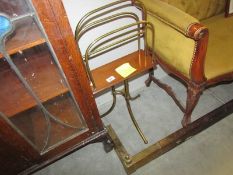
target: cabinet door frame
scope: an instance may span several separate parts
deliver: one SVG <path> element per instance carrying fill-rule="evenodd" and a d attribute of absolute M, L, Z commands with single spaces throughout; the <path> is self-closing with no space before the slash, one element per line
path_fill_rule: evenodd
<path fill-rule="evenodd" d="M 31 0 L 33 5 L 44 28 L 50 42 L 59 61 L 69 83 L 75 99 L 77 102 L 83 115 L 83 116 L 88 128 L 88 131 L 61 145 L 54 149 L 49 151 L 46 155 L 52 156 L 56 155 L 67 148 L 76 143 L 82 143 L 82 145 L 91 140 L 90 137 L 96 138 L 106 134 L 103 124 L 100 117 L 88 79 L 82 60 L 81 54 L 79 48 L 76 43 L 63 5 L 62 0 Z"/>

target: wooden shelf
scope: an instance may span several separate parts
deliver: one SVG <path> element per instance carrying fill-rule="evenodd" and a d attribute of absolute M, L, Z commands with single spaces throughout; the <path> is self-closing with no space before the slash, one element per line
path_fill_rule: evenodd
<path fill-rule="evenodd" d="M 14 56 L 17 58 L 13 58 L 15 64 L 19 67 L 21 72 L 43 103 L 61 94 L 68 92 L 68 90 L 61 80 L 61 77 L 56 66 L 52 61 L 49 52 L 45 50 L 36 47 L 36 48 L 25 51 L 23 55 L 17 54 Z M 0 111 L 4 113 L 6 116 L 10 117 L 33 107 L 37 104 L 35 101 L 26 90 L 13 71 L 9 67 L 7 63 L 2 59 L 0 62 L 0 82 L 1 86 L 0 95 Z M 27 59 L 25 62 L 25 57 Z"/>
<path fill-rule="evenodd" d="M 33 21 L 31 18 L 29 18 L 17 24 L 16 23 L 15 30 L 7 39 L 6 44 L 6 49 L 7 51 L 10 55 L 33 47 L 41 44 L 46 42 L 37 26 Z M 0 52 L 0 58 L 4 57 L 3 56 Z"/>
<path fill-rule="evenodd" d="M 96 89 L 92 93 L 96 94 L 118 84 L 122 83 L 125 79 L 128 79 L 136 76 L 145 72 L 153 67 L 152 61 L 152 57 L 148 55 L 146 56 L 144 51 L 140 50 L 123 57 L 107 64 L 97 68 L 91 71 L 92 74 L 96 85 Z M 132 73 L 132 74 L 125 78 L 121 77 L 115 70 L 116 68 L 120 66 L 125 63 L 128 63 L 133 67 L 137 70 L 136 71 Z M 110 77 L 112 76 L 116 77 L 115 78 L 115 80 L 111 82 L 110 83 L 105 80 Z"/>

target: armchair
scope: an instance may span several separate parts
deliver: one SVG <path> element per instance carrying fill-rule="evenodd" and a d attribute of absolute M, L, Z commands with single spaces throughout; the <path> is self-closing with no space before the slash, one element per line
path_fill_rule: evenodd
<path fill-rule="evenodd" d="M 162 67 L 167 72 L 177 77 L 187 85 L 187 94 L 186 107 L 183 107 L 169 86 L 162 83 L 151 73 L 145 85 L 149 86 L 152 81 L 164 89 L 173 98 L 180 109 L 185 113 L 181 123 L 185 128 L 191 121 L 191 114 L 196 105 L 203 90 L 208 87 L 224 81 L 229 81 L 233 80 L 233 32 L 233 17 L 225 18 L 224 16 L 224 12 L 226 1 L 220 0 L 192 0 L 188 1 L 176 0 L 141 0 L 145 5 L 147 9 L 147 20 L 153 24 L 155 28 L 155 37 L 148 36 L 148 40 L 154 39 L 155 42 L 154 49 L 156 57 L 156 64 Z"/>

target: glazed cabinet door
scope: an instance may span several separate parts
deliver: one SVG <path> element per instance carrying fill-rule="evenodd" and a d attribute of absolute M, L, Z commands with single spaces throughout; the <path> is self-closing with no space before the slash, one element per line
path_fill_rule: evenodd
<path fill-rule="evenodd" d="M 2 139 L 10 145 L 18 147 L 19 151 L 25 156 L 25 160 L 34 160 L 51 158 L 60 153 L 83 142 L 92 135 L 103 129 L 94 101 L 91 95 L 86 76 L 84 72 L 83 67 L 79 60 L 79 54 L 63 10 L 62 3 L 59 1 L 54 2 L 58 6 L 51 6 L 52 1 L 36 0 L 0 0 L 0 126 L 0 139 Z M 54 7 L 62 9 L 58 14 L 54 14 Z"/>

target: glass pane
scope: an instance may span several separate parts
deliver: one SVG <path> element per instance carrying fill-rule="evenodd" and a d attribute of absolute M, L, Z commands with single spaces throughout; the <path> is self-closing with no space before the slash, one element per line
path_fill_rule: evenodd
<path fill-rule="evenodd" d="M 30 12 L 30 8 L 27 3 L 26 0 L 0 0 L 0 12 L 5 14 L 11 17 L 14 17 L 22 15 Z"/>
<path fill-rule="evenodd" d="M 1 86 L 0 97 L 0 112 L 7 122 L 10 122 L 15 129 L 29 141 L 38 151 L 42 152 L 55 147 L 68 140 L 82 133 L 88 129 L 79 108 L 74 99 L 65 76 L 60 67 L 56 57 L 42 30 L 38 19 L 31 16 L 26 16 L 15 20 L 13 17 L 6 30 L 1 34 L 0 57 L 0 82 Z M 13 2 L 19 2 L 16 0 L 11 0 L 7 5 L 12 6 Z M 1 15 L 5 20 L 8 16 Z M 29 7 L 24 9 L 30 9 Z"/>
<path fill-rule="evenodd" d="M 46 42 L 38 26 L 33 18 L 29 16 L 29 17 L 22 18 L 21 20 L 17 20 L 13 22 L 14 26 L 14 30 L 13 30 L 11 35 L 7 37 L 5 44 L 6 46 L 6 50 L 7 50 L 9 54 L 13 54 L 19 52 L 19 53 L 24 50 L 40 44 Z"/>

